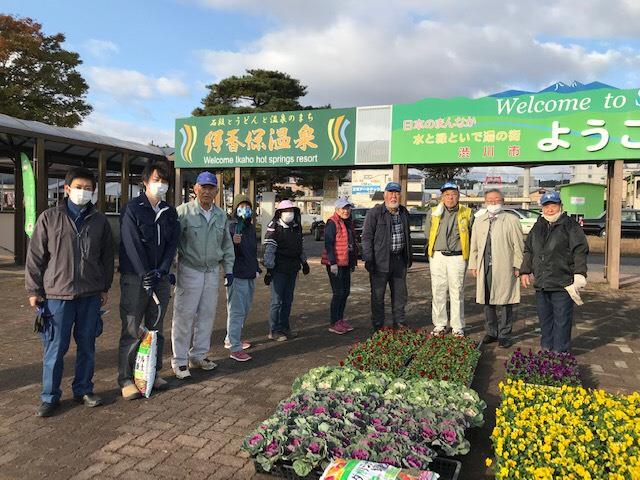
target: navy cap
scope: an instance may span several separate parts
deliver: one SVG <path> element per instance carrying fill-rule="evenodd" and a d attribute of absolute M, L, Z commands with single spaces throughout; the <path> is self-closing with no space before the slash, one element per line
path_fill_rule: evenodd
<path fill-rule="evenodd" d="M 401 192 L 402 189 L 400 184 L 396 182 L 390 182 L 386 185 L 385 190 L 385 191 L 396 192 Z"/>
<path fill-rule="evenodd" d="M 343 197 L 342 198 L 338 198 L 336 202 L 335 203 L 335 208 L 344 208 L 348 206 L 353 207 L 353 205 L 347 198 Z"/>
<path fill-rule="evenodd" d="M 216 186 L 216 188 L 218 184 L 217 177 L 213 174 L 206 171 L 199 174 L 196 180 L 196 183 L 202 185 L 209 185 Z"/>
<path fill-rule="evenodd" d="M 550 203 L 554 203 L 558 204 L 562 203 L 561 200 L 560 194 L 556 191 L 552 191 L 545 193 L 540 199 L 540 205 L 544 205 Z"/>
<path fill-rule="evenodd" d="M 446 182 L 440 187 L 440 191 L 443 192 L 447 190 L 454 190 L 459 191 L 459 188 L 455 183 L 451 182 Z"/>

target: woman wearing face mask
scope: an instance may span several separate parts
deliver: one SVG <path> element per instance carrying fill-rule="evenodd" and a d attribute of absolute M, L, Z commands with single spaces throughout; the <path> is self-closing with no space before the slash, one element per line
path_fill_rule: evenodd
<path fill-rule="evenodd" d="M 326 266 L 333 294 L 330 307 L 330 321 L 329 332 L 341 335 L 349 332 L 354 329 L 344 317 L 347 299 L 350 293 L 351 273 L 355 270 L 357 263 L 357 250 L 355 242 L 355 234 L 351 218 L 351 209 L 353 205 L 345 198 L 339 198 L 335 205 L 335 213 L 327 220 L 325 228 L 325 247 L 323 251 L 321 263 Z"/>
<path fill-rule="evenodd" d="M 234 246 L 235 256 L 233 271 L 234 282 L 227 289 L 227 335 L 225 339 L 225 348 L 230 349 L 230 358 L 240 362 L 251 360 L 251 356 L 243 351 L 252 345 L 241 340 L 242 328 L 251 307 L 255 288 L 255 279 L 261 271 L 258 265 L 256 230 L 252 220 L 252 205 L 247 195 L 236 195 L 233 200 L 234 217 L 229 223 L 229 229 Z"/>
<path fill-rule="evenodd" d="M 523 287 L 529 287 L 533 275 L 533 285 L 536 291 L 536 304 L 541 330 L 541 348 L 558 352 L 566 352 L 570 350 L 570 345 L 574 298 L 577 303 L 581 301 L 577 292 L 586 285 L 588 245 L 584 232 L 577 222 L 563 212 L 561 199 L 558 192 L 553 191 L 544 194 L 541 198 L 542 214 L 530 232 L 525 243 L 523 263 L 521 269 L 521 281 Z"/>
<path fill-rule="evenodd" d="M 492 189 L 485 192 L 485 209 L 478 212 L 475 219 L 470 244 L 469 271 L 476 279 L 476 303 L 484 305 L 485 321 L 485 330 L 484 343 L 491 343 L 497 341 L 502 348 L 508 348 L 511 344 L 510 335 L 515 317 L 515 305 L 520 302 L 519 268 L 522 262 L 523 248 L 522 230 L 518 218 L 514 215 L 502 211 L 503 195 L 498 189 Z"/>
<path fill-rule="evenodd" d="M 279 203 L 273 219 L 268 225 L 265 237 L 264 264 L 267 270 L 264 280 L 266 285 L 271 285 L 270 322 L 270 329 L 269 338 L 280 342 L 296 336 L 290 329 L 289 319 L 298 271 L 302 269 L 303 274 L 307 275 L 310 270 L 304 253 L 300 210 L 290 201 L 285 199 Z"/>

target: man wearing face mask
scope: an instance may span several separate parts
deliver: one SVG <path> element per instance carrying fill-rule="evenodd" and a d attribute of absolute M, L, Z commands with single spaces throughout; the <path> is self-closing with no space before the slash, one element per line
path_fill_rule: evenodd
<path fill-rule="evenodd" d="M 233 199 L 234 216 L 229 223 L 229 230 L 234 246 L 235 259 L 233 269 L 233 283 L 227 287 L 227 334 L 225 340 L 225 348 L 230 349 L 230 358 L 240 362 L 249 361 L 252 357 L 243 351 L 252 345 L 241 340 L 242 329 L 252 303 L 255 289 L 255 279 L 261 271 L 258 264 L 257 253 L 257 239 L 256 230 L 252 220 L 252 205 L 248 195 L 238 194 Z"/>
<path fill-rule="evenodd" d="M 163 322 L 170 296 L 169 271 L 175 255 L 178 241 L 178 223 L 176 210 L 164 200 L 170 179 L 169 170 L 164 162 L 146 165 L 141 175 L 145 191 L 124 206 L 120 215 L 121 240 L 119 269 L 121 273 L 120 282 L 121 291 L 120 312 L 122 327 L 119 345 L 118 383 L 123 397 L 129 401 L 141 396 L 133 381 L 133 372 L 141 326 L 158 331 L 157 347 L 156 376 L 153 388 L 160 390 L 167 387 L 167 382 L 159 376 L 162 365 L 162 358 L 164 343 Z M 156 305 L 152 297 L 155 292 L 160 302 L 160 307 Z M 159 307 L 161 315 L 157 317 Z"/>
<path fill-rule="evenodd" d="M 65 177 L 64 189 L 67 196 L 59 206 L 50 208 L 39 216 L 30 242 L 26 260 L 25 281 L 30 307 L 40 308 L 45 318 L 45 324 L 41 336 L 44 350 L 43 361 L 43 387 L 41 395 L 42 404 L 37 412 L 37 416 L 46 417 L 53 415 L 58 407 L 62 392 L 60 388 L 63 371 L 63 359 L 69 347 L 72 331 L 77 347 L 75 374 L 72 386 L 74 399 L 90 407 L 102 405 L 102 400 L 93 393 L 92 379 L 94 372 L 95 339 L 101 332 L 100 306 L 106 304 L 113 277 L 114 263 L 114 249 L 111 229 L 105 215 L 97 211 L 91 201 L 96 184 L 94 174 L 86 168 L 78 167 L 69 169 Z"/>
<path fill-rule="evenodd" d="M 388 283 L 391 292 L 393 328 L 406 327 L 405 310 L 408 297 L 406 279 L 408 268 L 412 265 L 411 244 L 409 229 L 409 215 L 407 209 L 401 205 L 401 185 L 396 182 L 390 182 L 385 186 L 384 197 L 384 203 L 377 205 L 369 210 L 365 217 L 362 236 L 362 256 L 365 262 L 365 269 L 369 272 L 371 291 L 371 314 L 373 330 L 376 331 L 384 327 L 384 299 Z"/>
<path fill-rule="evenodd" d="M 484 305 L 485 321 L 485 330 L 484 343 L 491 343 L 497 341 L 503 349 L 511 346 L 510 335 L 514 321 L 514 306 L 520 302 L 519 271 L 523 255 L 523 242 L 521 224 L 516 216 L 502 211 L 504 199 L 500 190 L 491 189 L 484 192 L 485 208 L 477 213 L 471 237 L 469 264 L 469 269 L 472 275 L 477 278 L 476 289 L 476 303 Z M 498 307 L 502 313 L 498 319 Z"/>
<path fill-rule="evenodd" d="M 588 245 L 586 237 L 582 229 L 576 221 L 564 213 L 559 193 L 552 190 L 541 197 L 542 214 L 528 235 L 524 248 L 523 262 L 520 270 L 522 286 L 526 288 L 531 285 L 531 275 L 536 293 L 536 304 L 541 330 L 541 348 L 558 352 L 568 352 L 570 348 L 574 296 L 576 301 L 580 301 L 577 291 L 586 285 Z"/>
<path fill-rule="evenodd" d="M 172 336 L 173 355 L 172 362 L 173 371 L 178 379 L 187 379 L 191 377 L 191 369 L 213 370 L 218 366 L 209 356 L 210 345 L 216 312 L 220 279 L 220 263 L 225 269 L 224 285 L 229 288 L 233 286 L 234 280 L 233 272 L 235 256 L 227 216 L 223 210 L 214 203 L 218 188 L 217 178 L 213 173 L 205 171 L 199 174 L 194 187 L 195 200 L 177 206 L 180 228 L 178 251 L 177 276 L 173 313 Z"/>
<path fill-rule="evenodd" d="M 298 272 L 301 268 L 304 275 L 309 274 L 310 270 L 304 251 L 300 211 L 290 200 L 284 200 L 279 203 L 274 216 L 267 228 L 264 243 L 265 247 L 263 261 L 267 271 L 264 280 L 266 285 L 271 285 L 270 322 L 270 329 L 269 338 L 281 342 L 297 336 L 291 331 L 289 319 Z"/>
<path fill-rule="evenodd" d="M 444 334 L 449 323 L 453 334 L 460 337 L 464 336 L 464 281 L 469 253 L 470 238 L 473 221 L 471 209 L 459 203 L 459 188 L 454 182 L 446 182 L 441 188 L 441 201 L 438 205 L 427 212 L 425 229 L 428 234 L 427 251 L 430 267 L 432 290 L 432 321 L 434 325 L 433 334 L 438 336 Z M 450 300 L 450 319 L 447 315 L 447 296 Z"/>

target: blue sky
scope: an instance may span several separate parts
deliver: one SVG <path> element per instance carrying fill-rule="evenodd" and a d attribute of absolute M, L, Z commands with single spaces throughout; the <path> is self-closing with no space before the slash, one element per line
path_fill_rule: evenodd
<path fill-rule="evenodd" d="M 512 88 L 536 90 L 555 82 L 599 80 L 622 88 L 640 87 L 640 2 L 617 0 L 525 0 L 510 2 L 495 0 L 424 1 L 416 0 L 330 0 L 303 2 L 292 0 L 227 0 L 85 1 L 3 0 L 1 11 L 37 19 L 47 33 L 63 32 L 67 38 L 66 48 L 79 52 L 84 63 L 80 69 L 90 86 L 88 99 L 95 109 L 80 128 L 142 142 L 172 143 L 174 118 L 188 116 L 206 94 L 206 85 L 249 68 L 271 68 L 287 72 L 309 86 L 304 103 L 314 105 L 330 103 L 336 107 L 410 102 L 425 97 L 480 96 Z"/>

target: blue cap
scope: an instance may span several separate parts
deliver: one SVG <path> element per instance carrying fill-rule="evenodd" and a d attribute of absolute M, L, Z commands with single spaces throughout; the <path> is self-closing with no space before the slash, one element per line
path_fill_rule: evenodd
<path fill-rule="evenodd" d="M 459 191 L 459 189 L 457 185 L 455 183 L 451 182 L 446 182 L 440 187 L 440 191 L 443 192 L 447 190 L 454 190 Z"/>
<path fill-rule="evenodd" d="M 200 185 L 209 185 L 216 186 L 216 188 L 218 184 L 217 177 L 213 174 L 206 171 L 199 174 L 196 180 L 196 183 Z"/>
<path fill-rule="evenodd" d="M 338 198 L 335 203 L 335 208 L 344 208 L 348 206 L 353 207 L 353 205 L 347 198 L 343 197 L 339 198 Z"/>
<path fill-rule="evenodd" d="M 396 192 L 401 192 L 402 189 L 400 184 L 396 182 L 390 182 L 386 185 L 385 190 L 385 191 Z"/>
<path fill-rule="evenodd" d="M 544 205 L 550 203 L 554 203 L 558 204 L 562 203 L 561 201 L 560 194 L 556 191 L 552 191 L 545 193 L 540 199 L 540 205 Z"/>

